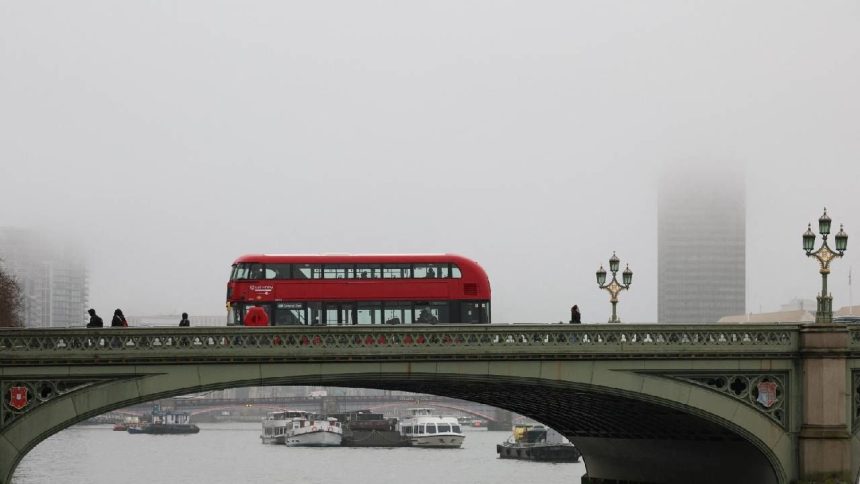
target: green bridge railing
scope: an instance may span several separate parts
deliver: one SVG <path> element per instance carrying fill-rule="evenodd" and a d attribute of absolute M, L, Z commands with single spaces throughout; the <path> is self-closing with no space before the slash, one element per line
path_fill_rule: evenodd
<path fill-rule="evenodd" d="M 486 358 L 526 359 L 628 358 L 649 357 L 683 358 L 716 356 L 725 357 L 789 357 L 798 351 L 799 325 L 572 325 L 495 324 L 460 326 L 287 326 L 260 328 L 228 327 L 181 327 L 77 329 L 17 329 L 0 331 L 0 363 L 6 364 L 127 363 L 138 361 L 232 361 L 255 360 L 278 361 L 301 360 L 449 360 Z"/>

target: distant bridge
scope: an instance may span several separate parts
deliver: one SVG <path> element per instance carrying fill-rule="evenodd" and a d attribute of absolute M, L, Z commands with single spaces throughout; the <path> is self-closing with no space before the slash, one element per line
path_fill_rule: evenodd
<path fill-rule="evenodd" d="M 342 327 L 57 329 L 0 331 L 0 384 L 4 401 L 0 407 L 0 482 L 8 483 L 19 460 L 40 441 L 73 424 L 108 411 L 171 396 L 242 386 L 311 385 L 397 390 L 444 396 L 490 405 L 522 414 L 548 425 L 569 438 L 582 450 L 588 474 L 582 482 L 691 483 L 786 483 L 804 481 L 856 482 L 860 468 L 860 330 L 836 325 L 487 325 L 483 326 L 362 326 Z"/>
<path fill-rule="evenodd" d="M 311 409 L 323 413 L 327 411 L 324 407 L 335 408 L 339 413 L 366 409 L 376 411 L 391 408 L 400 408 L 417 405 L 451 410 L 470 415 L 492 422 L 500 420 L 510 420 L 509 412 L 504 411 L 502 416 L 497 415 L 497 409 L 488 405 L 444 397 L 424 395 L 328 395 L 321 397 L 300 396 L 280 397 L 233 398 L 173 398 L 173 406 L 178 409 L 186 409 L 193 408 L 191 415 L 209 412 L 214 408 L 225 410 L 246 408 L 250 406 L 256 408 L 272 408 L 276 409 L 291 408 Z M 149 412 L 142 409 L 135 414 L 141 414 Z M 198 412 L 201 408 L 205 412 Z"/>

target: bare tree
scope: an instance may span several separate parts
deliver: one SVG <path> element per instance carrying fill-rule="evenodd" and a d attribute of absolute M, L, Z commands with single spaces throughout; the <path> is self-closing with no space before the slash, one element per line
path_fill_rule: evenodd
<path fill-rule="evenodd" d="M 23 299 L 20 288 L 14 277 L 8 274 L 0 266 L 0 327 L 22 327 L 22 322 L 21 315 L 23 307 Z"/>

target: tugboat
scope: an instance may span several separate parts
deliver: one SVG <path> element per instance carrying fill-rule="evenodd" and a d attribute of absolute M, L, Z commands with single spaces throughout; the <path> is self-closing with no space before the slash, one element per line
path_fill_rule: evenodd
<path fill-rule="evenodd" d="M 158 435 L 169 434 L 195 434 L 199 432 L 199 427 L 190 423 L 190 415 L 184 412 L 162 411 L 160 405 L 155 405 L 151 413 L 151 421 L 137 426 L 128 426 L 127 431 L 131 434 L 154 434 Z"/>
<path fill-rule="evenodd" d="M 265 444 L 282 444 L 293 447 L 298 446 L 322 447 L 335 446 L 341 446 L 343 431 L 337 419 L 332 417 L 322 418 L 305 411 L 296 411 L 284 410 L 277 412 L 270 412 L 263 418 L 261 440 Z"/>
<path fill-rule="evenodd" d="M 519 424 L 514 426 L 512 436 L 504 443 L 497 445 L 497 452 L 502 459 L 516 459 L 546 462 L 569 463 L 579 462 L 581 454 L 575 446 L 557 432 L 542 425 L 536 424 Z"/>
<path fill-rule="evenodd" d="M 373 413 L 368 410 L 357 411 L 331 415 L 341 422 L 343 430 L 342 446 L 357 447 L 402 447 L 411 445 L 411 439 L 401 434 L 397 429 L 397 418 L 386 418 L 380 413 Z"/>

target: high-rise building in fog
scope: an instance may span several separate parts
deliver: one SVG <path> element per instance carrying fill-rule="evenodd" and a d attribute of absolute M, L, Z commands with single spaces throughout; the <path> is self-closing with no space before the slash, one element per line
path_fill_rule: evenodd
<path fill-rule="evenodd" d="M 15 277 L 21 289 L 24 301 L 24 309 L 23 320 L 26 327 L 50 327 L 80 325 L 85 321 L 88 299 L 88 278 L 87 269 L 82 256 L 70 245 L 57 242 L 44 234 L 34 231 L 9 228 L 0 228 L 0 258 L 5 269 Z"/>
<path fill-rule="evenodd" d="M 658 208 L 658 321 L 665 323 L 700 323 L 715 322 L 725 316 L 745 313 L 746 276 L 745 271 L 745 184 L 742 176 L 735 173 L 693 172 L 667 175 L 661 183 Z"/>

